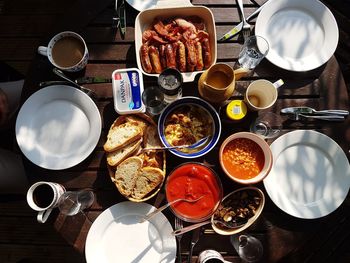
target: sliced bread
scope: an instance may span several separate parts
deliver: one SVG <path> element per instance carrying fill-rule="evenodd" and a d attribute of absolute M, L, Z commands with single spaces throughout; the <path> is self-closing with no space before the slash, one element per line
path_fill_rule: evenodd
<path fill-rule="evenodd" d="M 142 165 L 143 162 L 141 158 L 137 157 L 129 157 L 118 165 L 117 169 L 115 173 L 115 183 L 120 193 L 124 195 L 125 196 L 130 196 L 132 193 L 135 186 L 136 179 L 138 178 Z"/>
<path fill-rule="evenodd" d="M 128 157 L 130 156 L 137 151 L 141 144 L 142 140 L 140 139 L 138 140 L 133 142 L 123 147 L 118 149 L 115 151 L 108 153 L 107 154 L 107 161 L 110 166 L 116 166 Z"/>
<path fill-rule="evenodd" d="M 131 115 L 126 115 L 126 122 L 139 126 L 142 130 L 143 134 L 147 128 L 147 127 L 149 124 L 146 120 L 142 119 L 137 116 Z"/>
<path fill-rule="evenodd" d="M 130 123 L 124 123 L 117 126 L 116 127 L 113 123 L 108 133 L 106 142 L 104 145 L 104 150 L 107 152 L 112 152 L 128 144 L 141 138 L 143 133 L 141 128 L 138 126 L 134 124 Z"/>
<path fill-rule="evenodd" d="M 135 184 L 132 195 L 135 199 L 141 199 L 151 192 L 162 182 L 164 178 L 164 174 L 163 171 L 157 168 L 149 167 L 145 167 L 143 168 L 142 168 L 138 177 L 135 182 Z"/>
<path fill-rule="evenodd" d="M 157 127 L 152 125 L 148 126 L 144 134 L 143 139 L 143 144 L 144 148 L 149 148 L 160 147 L 162 146 L 158 135 Z"/>

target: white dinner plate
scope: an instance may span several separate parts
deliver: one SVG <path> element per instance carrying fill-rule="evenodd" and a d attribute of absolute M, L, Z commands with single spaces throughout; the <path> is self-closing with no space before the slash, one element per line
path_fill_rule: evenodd
<path fill-rule="evenodd" d="M 54 85 L 39 90 L 30 96 L 23 105 L 20 110 L 16 122 L 16 139 L 21 150 L 26 157 L 35 164 L 41 167 L 54 170 L 65 169 L 74 166 L 87 158 L 94 149 L 97 144 L 100 137 L 101 129 L 101 118 L 97 107 L 91 98 L 83 92 L 74 87 L 63 85 Z"/>
<path fill-rule="evenodd" d="M 139 11 L 143 11 L 152 8 L 154 8 L 158 1 L 159 0 L 126 0 L 133 8 Z"/>
<path fill-rule="evenodd" d="M 345 154 L 338 144 L 326 135 L 315 131 L 307 130 L 299 130 L 290 132 L 281 136 L 271 144 L 271 148 L 274 160 L 274 164 L 270 173 L 264 180 L 264 185 L 269 196 L 276 205 L 285 212 L 298 218 L 311 219 L 325 216 L 337 209 L 346 198 L 350 184 L 350 169 L 349 162 Z"/>
<path fill-rule="evenodd" d="M 337 23 L 333 15 L 327 7 L 318 0 L 272 0 L 266 4 L 260 13 L 257 19 L 255 29 L 255 34 L 264 37 L 270 45 L 270 49 L 266 57 L 270 62 L 284 69 L 292 71 L 306 71 L 314 69 L 322 65 L 329 60 L 335 51 L 338 43 L 339 36 Z"/>
<path fill-rule="evenodd" d="M 149 213 L 156 208 L 146 203 L 137 203 L 126 201 L 112 206 L 101 213 L 93 223 L 88 234 L 85 247 L 85 255 L 88 263 L 110 263 L 114 262 L 119 263 L 136 263 L 140 262 L 145 263 L 166 263 L 175 262 L 176 254 L 176 242 L 175 238 L 171 233 L 173 230 L 171 225 L 165 216 L 161 213 L 159 213 L 146 222 L 139 223 L 140 218 L 144 215 Z"/>

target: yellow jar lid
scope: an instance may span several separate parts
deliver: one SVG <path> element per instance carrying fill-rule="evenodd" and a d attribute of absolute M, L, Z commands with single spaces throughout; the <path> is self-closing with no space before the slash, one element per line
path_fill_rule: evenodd
<path fill-rule="evenodd" d="M 228 117 L 232 120 L 240 120 L 246 116 L 247 112 L 247 108 L 245 103 L 241 100 L 233 100 L 227 105 L 226 109 L 226 113 Z"/>

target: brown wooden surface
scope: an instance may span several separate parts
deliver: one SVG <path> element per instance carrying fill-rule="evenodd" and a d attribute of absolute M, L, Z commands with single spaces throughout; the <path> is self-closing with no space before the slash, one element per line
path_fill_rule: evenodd
<path fill-rule="evenodd" d="M 85 86 L 94 90 L 100 97 L 97 103 L 102 118 L 103 128 L 100 140 L 94 152 L 82 163 L 72 168 L 61 171 L 49 171 L 36 166 L 25 160 L 25 164 L 30 181 L 35 182 L 41 180 L 53 181 L 63 184 L 67 189 L 74 190 L 88 187 L 94 189 L 96 201 L 87 213 L 88 219 L 82 215 L 66 218 L 55 211 L 46 224 L 37 224 L 36 213 L 28 207 L 23 197 L 0 197 L 0 262 L 17 262 L 25 258 L 29 262 L 85 262 L 84 251 L 85 239 L 92 221 L 104 210 L 114 204 L 125 200 L 119 193 L 109 178 L 105 162 L 105 157 L 102 147 L 109 127 L 117 116 L 113 108 L 111 84 L 91 84 Z M 47 5 L 45 0 L 37 0 L 38 8 L 36 12 L 47 19 L 47 15 L 54 17 L 49 24 L 43 24 L 35 15 L 38 28 L 23 32 L 23 36 L 27 41 L 28 49 L 32 48 L 34 58 L 27 75 L 23 97 L 23 101 L 36 90 L 40 81 L 58 79 L 51 73 L 52 67 L 46 59 L 34 53 L 38 44 L 46 44 L 48 39 L 55 33 L 65 29 L 75 30 L 85 38 L 90 52 L 90 61 L 85 71 L 70 76 L 92 76 L 109 77 L 115 69 L 136 66 L 133 25 L 137 12 L 127 5 L 128 21 L 126 39 L 122 41 L 118 33 L 116 37 L 110 28 L 113 11 L 113 1 L 87 1 L 79 0 L 63 1 L 62 5 Z M 259 238 L 264 246 L 264 258 L 261 262 L 350 262 L 348 247 L 350 240 L 350 201 L 349 196 L 335 212 L 323 218 L 315 220 L 296 219 L 284 213 L 274 205 L 266 193 L 266 205 L 260 219 L 246 232 Z M 271 110 L 278 113 L 280 109 L 287 106 L 306 105 L 321 109 L 326 108 L 349 109 L 348 93 L 337 61 L 334 56 L 327 64 L 311 72 L 293 73 L 277 68 L 267 61 L 263 61 L 252 77 L 237 82 L 234 98 L 242 98 L 245 89 L 253 79 L 264 78 L 272 81 L 282 78 L 286 84 L 279 92 L 279 98 L 276 104 Z M 310 122 L 301 123 L 288 121 L 284 116 L 283 132 L 299 129 L 312 129 L 325 133 L 336 141 L 343 149 L 349 158 L 350 133 L 349 119 L 344 123 Z M 208 6 L 214 13 L 218 37 L 240 21 L 235 1 L 223 0 L 193 0 L 192 4 Z M 245 121 L 238 123 L 231 123 L 222 118 L 223 131 L 218 147 L 197 161 L 206 161 L 212 164 L 222 179 L 226 194 L 241 186 L 226 178 L 218 165 L 217 153 L 220 143 L 228 135 L 237 131 L 247 130 L 250 122 L 255 115 L 250 113 Z M 200 251 L 207 249 L 215 249 L 232 262 L 241 262 L 227 237 L 217 235 L 207 226 L 204 234 L 195 247 L 193 262 Z M 242 43 L 241 39 L 235 37 L 232 41 L 218 44 L 218 61 L 234 65 Z M 9 32 L 2 36 L 9 40 L 6 45 L 1 42 L 0 54 L 12 61 L 25 58 L 26 63 L 32 60 L 24 50 L 11 54 L 5 49 L 16 42 L 15 37 Z M 8 11 L 20 11 L 30 19 L 34 15 L 25 8 L 31 0 L 25 0 L 21 6 L 6 5 Z M 197 95 L 197 82 L 184 84 L 184 95 Z M 245 0 L 245 11 L 251 14 L 263 1 L 253 1 Z M 185 160 L 167 154 L 168 171 Z M 188 252 L 188 244 L 191 238 L 191 233 L 183 235 L 182 243 L 184 263 Z M 144 78 L 146 87 L 155 84 L 155 78 Z M 161 194 L 147 203 L 154 204 L 163 200 Z M 173 225 L 173 215 L 167 210 L 165 214 Z M 257 186 L 265 191 L 262 183 Z M 7 21 L 7 26 L 16 26 Z M 32 39 L 33 34 L 39 36 Z"/>

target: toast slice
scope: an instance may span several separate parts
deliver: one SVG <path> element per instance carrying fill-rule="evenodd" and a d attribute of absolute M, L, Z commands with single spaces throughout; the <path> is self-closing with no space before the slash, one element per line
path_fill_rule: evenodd
<path fill-rule="evenodd" d="M 141 138 L 143 133 L 142 129 L 138 126 L 134 124 L 130 123 L 124 123 L 116 126 L 114 121 L 109 131 L 107 136 L 107 140 L 103 147 L 106 152 L 112 152 L 128 144 Z"/>
<path fill-rule="evenodd" d="M 136 180 L 138 177 L 141 171 L 142 165 L 143 162 L 141 158 L 137 157 L 129 157 L 118 165 L 117 169 L 115 173 L 115 183 L 120 193 L 124 195 L 125 196 L 130 196 L 133 192 L 133 190 L 135 186 Z"/>
<path fill-rule="evenodd" d="M 157 127 L 152 125 L 153 126 L 148 126 L 144 134 L 143 139 L 143 144 L 144 148 L 149 148 L 160 147 L 162 146 L 158 135 Z"/>
<path fill-rule="evenodd" d="M 145 167 L 141 169 L 139 177 L 136 179 L 135 184 L 132 195 L 135 199 L 141 199 L 151 192 L 162 182 L 164 178 L 164 174 L 163 171 L 157 168 L 149 167 Z"/>
<path fill-rule="evenodd" d="M 116 166 L 128 157 L 130 156 L 138 150 L 141 144 L 142 140 L 140 139 L 138 140 L 133 142 L 123 147 L 118 149 L 115 151 L 108 153 L 107 154 L 107 161 L 110 166 Z"/>
<path fill-rule="evenodd" d="M 143 134 L 144 134 L 149 124 L 146 120 L 143 119 L 138 117 L 139 116 L 130 115 L 126 115 L 126 122 L 133 124 L 140 127 L 142 130 Z"/>

